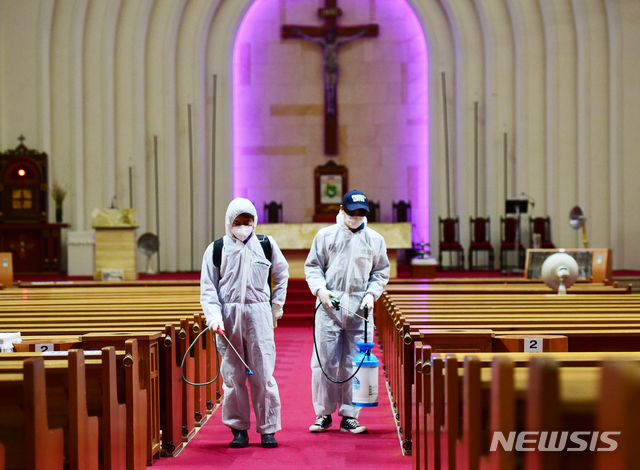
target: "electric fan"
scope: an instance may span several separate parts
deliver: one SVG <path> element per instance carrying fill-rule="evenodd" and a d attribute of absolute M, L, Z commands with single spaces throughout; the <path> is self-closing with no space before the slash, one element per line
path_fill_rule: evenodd
<path fill-rule="evenodd" d="M 159 241 L 157 236 L 152 233 L 148 232 L 141 235 L 138 240 L 137 245 L 140 252 L 147 256 L 147 274 L 154 274 L 155 272 L 152 267 L 151 258 L 154 254 L 158 252 L 159 246 Z"/>
<path fill-rule="evenodd" d="M 560 295 L 564 295 L 567 291 L 577 280 L 579 273 L 579 268 L 575 259 L 570 255 L 566 253 L 555 253 L 548 257 L 542 265 L 541 272 L 542 278 L 545 284 Z"/>

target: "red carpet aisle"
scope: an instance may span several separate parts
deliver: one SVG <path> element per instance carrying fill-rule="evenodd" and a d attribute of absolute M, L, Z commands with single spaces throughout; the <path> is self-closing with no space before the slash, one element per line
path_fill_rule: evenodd
<path fill-rule="evenodd" d="M 249 447 L 242 449 L 231 449 L 227 446 L 233 436 L 228 428 L 221 423 L 221 409 L 216 412 L 176 458 L 162 458 L 154 464 L 153 468 L 189 469 L 202 468 L 223 468 L 246 469 L 256 468 L 262 470 L 303 469 L 307 470 L 324 469 L 366 468 L 410 470 L 411 458 L 402 455 L 382 372 L 379 383 L 379 407 L 362 410 L 359 421 L 369 428 L 369 434 L 357 435 L 340 432 L 337 414 L 333 415 L 334 423 L 328 432 L 316 434 L 310 433 L 308 429 L 315 419 L 311 398 L 311 381 L 310 362 L 313 341 L 311 327 L 282 326 L 276 329 L 277 356 L 275 376 L 279 386 L 282 405 L 282 430 L 275 435 L 280 445 L 277 449 L 263 449 L 260 445 L 260 437 L 256 432 L 252 413 L 252 428 L 249 432 Z"/>

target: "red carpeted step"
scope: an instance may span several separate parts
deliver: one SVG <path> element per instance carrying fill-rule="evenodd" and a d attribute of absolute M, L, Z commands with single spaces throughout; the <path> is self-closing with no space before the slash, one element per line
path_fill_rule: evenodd
<path fill-rule="evenodd" d="M 308 285 L 304 279 L 290 279 L 288 285 L 286 302 L 284 308 L 284 316 L 280 322 L 289 326 L 297 325 L 298 326 L 307 326 L 312 325 L 313 316 L 315 307 L 316 298 L 309 289 Z"/>

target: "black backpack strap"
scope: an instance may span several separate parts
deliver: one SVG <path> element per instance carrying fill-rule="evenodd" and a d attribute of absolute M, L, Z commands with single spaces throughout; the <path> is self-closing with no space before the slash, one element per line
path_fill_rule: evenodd
<path fill-rule="evenodd" d="M 221 263 L 223 244 L 223 238 L 222 238 L 215 240 L 213 248 L 213 263 L 216 268 L 220 269 Z"/>
<path fill-rule="evenodd" d="M 257 235 L 258 240 L 261 245 L 266 259 L 272 262 L 272 247 L 269 239 L 267 235 Z M 268 283 L 270 291 L 270 298 L 272 295 L 272 268 L 270 265 L 268 276 Z"/>
<path fill-rule="evenodd" d="M 270 260 L 271 262 L 272 252 L 272 247 L 269 239 L 267 235 L 257 235 L 257 237 L 261 245 L 266 259 Z"/>

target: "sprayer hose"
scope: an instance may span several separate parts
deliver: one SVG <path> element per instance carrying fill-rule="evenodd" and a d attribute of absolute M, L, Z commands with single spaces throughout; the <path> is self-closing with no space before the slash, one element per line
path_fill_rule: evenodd
<path fill-rule="evenodd" d="M 214 345 L 216 350 L 217 372 L 216 377 L 209 382 L 201 383 L 193 383 L 187 380 L 184 374 L 184 365 L 191 349 L 198 340 L 209 328 L 205 327 L 198 335 L 190 345 L 187 349 L 184 356 L 181 364 L 182 378 L 187 384 L 194 386 L 201 386 L 208 385 L 216 381 L 220 374 L 220 362 L 218 350 L 216 337 L 216 333 L 212 332 L 213 336 Z"/>
<path fill-rule="evenodd" d="M 364 353 L 362 359 L 355 372 L 348 378 L 342 381 L 335 380 L 328 376 L 322 365 L 318 352 L 316 339 L 315 332 L 315 322 L 318 308 L 323 304 L 319 302 L 314 312 L 313 323 L 313 332 L 314 348 L 319 365 L 323 373 L 327 379 L 333 383 L 342 384 L 347 382 L 354 378 L 359 371 L 365 359 L 369 352 L 368 350 L 366 355 Z M 366 343 L 367 338 L 364 338 Z"/>

